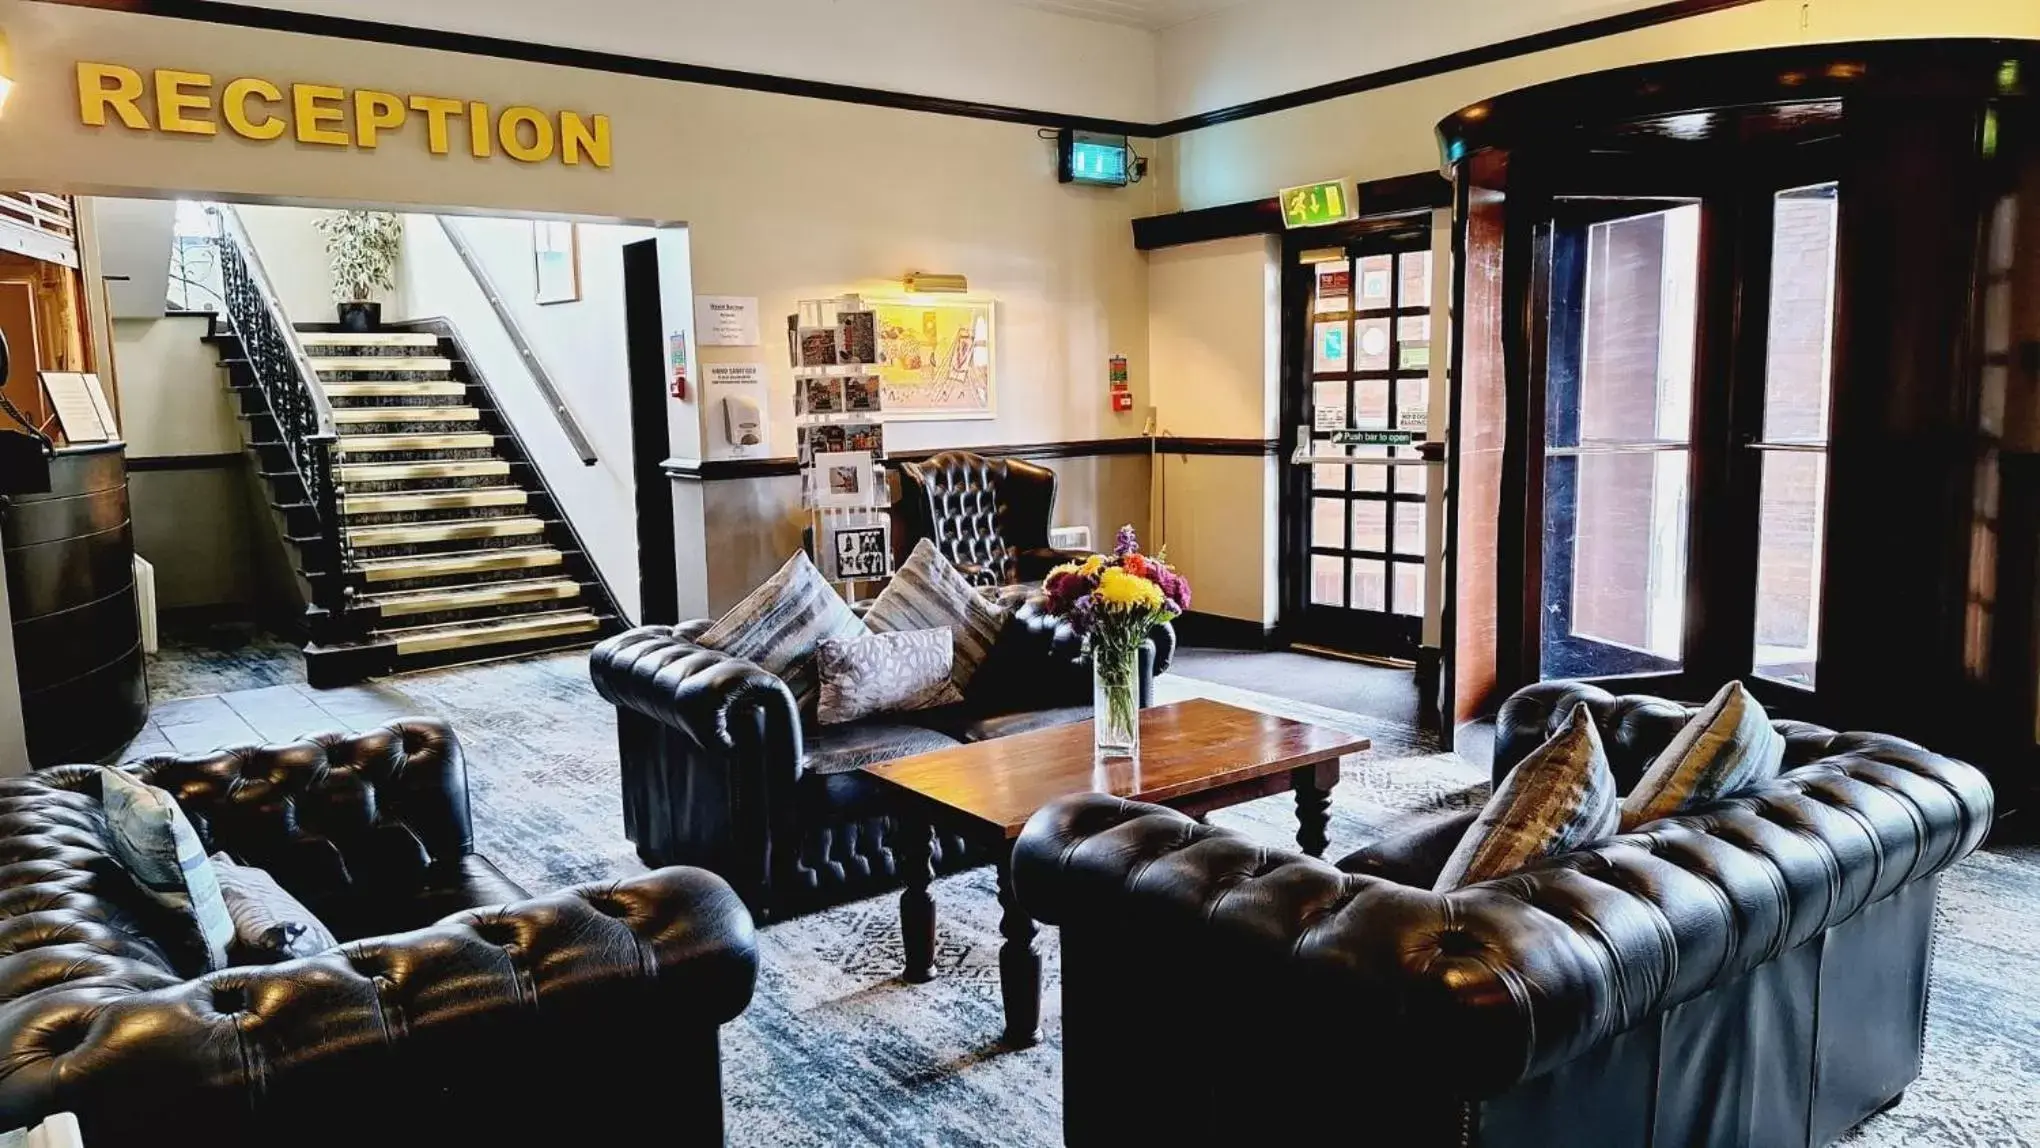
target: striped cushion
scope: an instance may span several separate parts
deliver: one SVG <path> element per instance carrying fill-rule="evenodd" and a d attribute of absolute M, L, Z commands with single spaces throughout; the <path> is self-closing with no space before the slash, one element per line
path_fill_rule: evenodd
<path fill-rule="evenodd" d="M 864 622 L 876 633 L 948 628 L 954 636 L 955 648 L 950 674 L 959 692 L 965 690 L 991 650 L 1004 625 L 1008 612 L 982 595 L 928 539 L 923 538 L 866 613 Z"/>
<path fill-rule="evenodd" d="M 228 953 L 234 965 L 268 964 L 315 955 L 340 944 L 328 928 L 263 869 L 238 864 L 222 852 L 211 857 L 235 931 Z"/>
<path fill-rule="evenodd" d="M 820 643 L 825 640 L 867 634 L 867 627 L 832 588 L 804 552 L 796 553 L 786 564 L 698 638 L 698 644 L 754 663 L 785 682 L 803 709 L 811 707 L 817 688 L 814 660 Z"/>
<path fill-rule="evenodd" d="M 205 942 L 213 970 L 228 966 L 228 946 L 235 933 L 215 872 L 190 822 L 169 792 L 145 784 L 120 769 L 102 769 L 102 801 L 116 858 L 148 895 L 165 907 L 194 918 Z"/>
<path fill-rule="evenodd" d="M 1456 848 L 1433 887 L 1440 893 L 1506 875 L 1543 858 L 1561 854 L 1615 834 L 1619 817 L 1618 791 L 1599 734 L 1585 705 L 1576 706 L 1563 729 L 1527 757 L 1505 777 Z"/>
<path fill-rule="evenodd" d="M 1738 681 L 1731 681 L 1691 719 L 1651 765 L 1621 805 L 1621 827 L 1625 831 L 1741 791 L 1779 776 L 1786 745 L 1761 706 Z"/>

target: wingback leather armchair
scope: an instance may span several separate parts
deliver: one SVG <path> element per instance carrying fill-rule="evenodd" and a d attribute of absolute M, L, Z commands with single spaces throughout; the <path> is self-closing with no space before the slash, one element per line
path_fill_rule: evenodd
<path fill-rule="evenodd" d="M 0 784 L 0 1128 L 32 1125 L 54 1111 L 74 1111 L 92 1148 L 203 1142 L 211 1146 L 629 1142 L 640 1138 L 654 1097 L 656 1122 L 690 1146 L 722 1144 L 718 1028 L 748 1006 L 758 965 L 752 921 L 729 886 L 708 872 L 676 868 L 532 898 L 474 852 L 464 763 L 454 735 L 440 722 L 408 720 L 372 732 L 182 758 L 152 758 L 126 768 L 176 796 L 206 846 L 267 870 L 340 936 L 341 946 L 308 959 L 208 972 L 196 926 L 155 906 L 113 858 L 95 766 L 61 766 Z"/>
<path fill-rule="evenodd" d="M 923 538 L 932 539 L 943 554 L 977 585 L 996 586 L 1040 581 L 1055 564 L 1084 556 L 1080 552 L 1056 550 L 1048 544 L 1059 482 L 1053 470 L 1021 460 L 988 458 L 966 451 L 947 451 L 921 461 L 900 464 L 901 501 L 899 507 L 905 529 L 903 552 L 909 552 Z"/>
<path fill-rule="evenodd" d="M 590 657 L 593 684 L 617 709 L 625 830 L 646 863 L 701 865 L 727 878 L 762 921 L 784 917 L 897 888 L 895 812 L 887 794 L 860 766 L 1090 718 L 1091 673 L 1080 641 L 1039 595 L 1014 586 L 1000 594 L 1008 619 L 962 704 L 823 727 L 802 716 L 784 682 L 756 665 L 701 646 L 695 640 L 712 624 L 705 620 L 635 629 L 600 644 Z M 1153 678 L 1167 669 L 1176 644 L 1172 627 L 1156 627 L 1141 656 L 1140 701 L 1150 705 Z M 958 836 L 937 833 L 932 847 L 935 870 L 946 874 L 992 860 Z"/>
<path fill-rule="evenodd" d="M 1823 1146 L 1898 1097 L 1919 1072 L 1938 874 L 1979 846 L 1993 818 L 1993 795 L 1980 771 L 1896 738 L 1784 722 L 1787 772 L 1771 784 L 1505 876 L 1441 895 L 1429 889 L 1446 855 L 1400 846 L 1390 867 L 1368 850 L 1334 867 L 1153 807 L 1098 796 L 1054 804 L 1031 820 L 1016 848 L 1015 885 L 1023 906 L 1063 931 L 1065 1136 L 1068 1144 L 1315 1142 L 1328 1122 L 1366 1118 L 1397 1146 L 1680 1145 L 1684 1148 Z M 1619 777 L 1632 782 L 1692 711 L 1678 704 L 1565 685 L 1537 687 L 1505 708 L 1498 750 L 1508 765 L 1579 700 L 1592 710 Z M 1227 1087 L 1186 1105 L 1130 1104 L 1128 1097 L 1165 1095 L 1207 1072 L 1215 1056 L 1227 1065 Z"/>

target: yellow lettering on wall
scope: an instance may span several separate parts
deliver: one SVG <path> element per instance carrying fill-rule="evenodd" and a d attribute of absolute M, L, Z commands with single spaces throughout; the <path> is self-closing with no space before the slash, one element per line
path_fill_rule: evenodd
<path fill-rule="evenodd" d="M 107 113 L 110 108 L 125 126 L 133 130 L 146 131 L 152 126 L 138 104 L 145 88 L 140 72 L 125 66 L 78 62 L 77 73 L 81 121 L 89 126 L 102 127 L 108 123 Z"/>
<path fill-rule="evenodd" d="M 566 165 L 577 165 L 581 162 L 583 151 L 596 167 L 607 169 L 611 166 L 612 149 L 609 116 L 597 114 L 592 117 L 592 126 L 576 112 L 561 112 L 562 159 Z"/>
<path fill-rule="evenodd" d="M 363 88 L 354 93 L 355 125 L 357 144 L 364 149 L 375 149 L 378 145 L 378 136 L 381 131 L 401 127 L 407 116 L 407 106 L 402 98 L 390 93 Z"/>
<path fill-rule="evenodd" d="M 297 84 L 292 87 L 296 137 L 302 143 L 346 147 L 351 141 L 346 132 L 321 125 L 342 123 L 344 117 L 344 106 L 338 106 L 344 98 L 344 91 L 336 86 Z"/>
<path fill-rule="evenodd" d="M 554 153 L 555 133 L 551 120 L 540 110 L 526 106 L 515 106 L 504 110 L 499 125 L 499 138 L 505 152 L 521 162 L 538 163 L 550 158 Z M 532 141 L 526 145 L 521 128 L 527 124 L 531 127 Z"/>
<path fill-rule="evenodd" d="M 209 119 L 188 118 L 186 112 L 210 112 L 212 105 L 210 93 L 212 76 L 202 73 L 159 69 L 154 74 L 159 131 L 200 135 L 217 135 L 217 125 Z M 197 92 L 186 91 L 190 88 L 203 89 Z"/>
<path fill-rule="evenodd" d="M 488 158 L 492 153 L 491 133 L 492 123 L 489 107 L 486 103 L 477 101 L 469 103 L 470 141 L 472 154 L 477 158 Z"/>
<path fill-rule="evenodd" d="M 236 134 L 248 139 L 264 141 L 279 138 L 287 129 L 286 121 L 264 109 L 260 120 L 251 118 L 248 105 L 252 98 L 271 103 L 281 103 L 284 95 L 277 86 L 267 81 L 255 78 L 242 78 L 229 82 L 222 96 L 220 106 L 221 113 L 229 128 Z"/>
<path fill-rule="evenodd" d="M 449 118 L 464 114 L 465 106 L 462 100 L 427 96 L 413 96 L 410 101 L 410 108 L 427 115 L 427 138 L 429 151 L 435 155 L 446 155 L 450 153 Z"/>

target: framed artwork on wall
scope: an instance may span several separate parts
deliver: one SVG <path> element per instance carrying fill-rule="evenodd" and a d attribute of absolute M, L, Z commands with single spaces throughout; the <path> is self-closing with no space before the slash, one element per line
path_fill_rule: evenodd
<path fill-rule="evenodd" d="M 577 226 L 571 222 L 547 221 L 533 221 L 536 268 L 536 302 L 542 305 L 575 302 L 581 299 Z"/>
<path fill-rule="evenodd" d="M 882 389 L 882 409 L 888 418 L 930 420 L 995 418 L 995 303 L 991 300 L 959 296 L 906 299 L 870 299 L 866 301 L 877 317 L 878 371 Z"/>

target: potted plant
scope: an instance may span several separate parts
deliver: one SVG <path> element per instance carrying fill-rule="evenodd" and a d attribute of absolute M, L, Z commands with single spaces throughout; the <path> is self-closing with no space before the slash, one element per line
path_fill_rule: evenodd
<path fill-rule="evenodd" d="M 395 213 L 352 210 L 334 213 L 316 221 L 314 226 L 323 234 L 333 280 L 333 292 L 343 330 L 361 332 L 376 330 L 381 321 L 381 304 L 372 298 L 377 292 L 395 289 L 394 270 L 400 252 L 401 222 Z"/>

